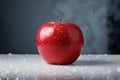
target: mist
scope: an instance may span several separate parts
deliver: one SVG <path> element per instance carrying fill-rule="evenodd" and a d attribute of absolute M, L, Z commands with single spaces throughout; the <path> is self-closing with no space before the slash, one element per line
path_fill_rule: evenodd
<path fill-rule="evenodd" d="M 107 46 L 108 48 L 108 38 L 107 33 L 108 35 L 108 29 L 106 25 L 107 15 L 108 17 L 107 10 L 108 12 L 108 7 L 107 3 L 108 4 L 110 0 L 103 0 L 105 1 L 101 0 L 68 0 L 66 1 L 62 1 L 58 3 L 57 3 L 54 13 L 56 16 L 57 17 L 62 17 L 65 22 L 74 22 L 78 25 L 79 25 L 83 33 L 85 42 L 84 41 L 84 46 L 83 53 L 107 53 L 108 51 Z"/>

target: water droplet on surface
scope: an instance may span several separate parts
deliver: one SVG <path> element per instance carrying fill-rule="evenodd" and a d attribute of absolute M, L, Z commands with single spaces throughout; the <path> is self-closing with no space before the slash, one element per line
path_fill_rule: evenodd
<path fill-rule="evenodd" d="M 105 58 L 107 55 L 108 54 L 105 54 Z"/>
<path fill-rule="evenodd" d="M 110 61 L 110 59 L 108 58 L 104 58 L 108 61 Z"/>
<path fill-rule="evenodd" d="M 108 74 L 109 74 L 112 72 L 110 71 L 105 72 Z"/>
<path fill-rule="evenodd" d="M 15 72 L 16 74 L 19 70 L 19 68 L 16 68 Z"/>
<path fill-rule="evenodd" d="M 4 72 L 3 73 L 2 71 L 1 76 L 4 76 Z"/>
<path fill-rule="evenodd" d="M 20 80 L 17 76 L 15 80 Z"/>
<path fill-rule="evenodd" d="M 12 68 L 13 66 L 14 65 L 10 64 L 9 68 Z"/>
<path fill-rule="evenodd" d="M 6 73 L 9 73 L 11 71 L 7 70 Z"/>
<path fill-rule="evenodd" d="M 120 67 L 118 65 L 117 70 L 119 73 L 120 71 Z"/>
<path fill-rule="evenodd" d="M 87 68 L 87 66 L 84 66 L 84 68 Z"/>
<path fill-rule="evenodd" d="M 8 56 L 12 56 L 13 54 L 12 53 L 8 53 Z"/>
<path fill-rule="evenodd" d="M 22 72 L 22 75 L 25 75 L 25 72 Z"/>
<path fill-rule="evenodd" d="M 99 58 L 101 56 L 97 55 L 96 54 L 96 58 Z"/>
<path fill-rule="evenodd" d="M 78 71 L 74 68 L 73 71 L 74 72 Z"/>
<path fill-rule="evenodd" d="M 105 75 L 105 71 L 101 72 L 104 74 L 102 75 Z"/>

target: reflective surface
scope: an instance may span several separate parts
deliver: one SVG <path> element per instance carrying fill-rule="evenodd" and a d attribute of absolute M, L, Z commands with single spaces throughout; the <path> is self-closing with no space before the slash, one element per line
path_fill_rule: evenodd
<path fill-rule="evenodd" d="M 81 55 L 77 61 L 74 64 L 70 65 L 51 65 L 47 64 L 43 61 L 39 55 L 16 55 L 11 54 L 7 55 L 0 55 L 0 80 L 54 80 L 52 79 L 57 80 L 55 79 L 60 80 L 120 80 L 120 56 L 118 55 Z"/>

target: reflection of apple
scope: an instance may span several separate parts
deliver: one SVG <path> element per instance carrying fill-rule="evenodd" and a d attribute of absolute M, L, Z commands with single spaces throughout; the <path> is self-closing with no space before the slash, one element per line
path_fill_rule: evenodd
<path fill-rule="evenodd" d="M 45 61 L 51 64 L 70 64 L 74 62 L 79 56 L 83 47 L 83 37 L 82 33 L 80 29 L 76 24 L 72 23 L 61 23 L 61 18 L 59 23 L 55 22 L 48 22 L 42 25 L 39 29 L 36 36 L 36 43 L 38 51 Z"/>
<path fill-rule="evenodd" d="M 39 73 L 37 77 L 37 80 L 83 80 L 83 78 L 80 73 L 78 74 L 74 73 L 76 72 L 71 72 L 71 76 L 70 74 L 63 73 L 65 74 L 54 74 L 54 72 L 50 72 L 52 73 Z"/>
<path fill-rule="evenodd" d="M 72 68 L 71 70 L 68 66 L 67 69 L 69 68 L 69 70 L 67 70 L 67 73 L 66 71 L 66 67 L 65 69 L 64 66 L 61 68 L 57 66 L 58 67 L 54 66 L 55 67 L 51 66 L 53 67 L 49 66 L 45 66 L 47 67 L 42 68 L 42 70 L 40 70 L 40 71 L 37 76 L 36 75 L 37 80 L 83 80 L 83 76 L 82 76 L 80 71 L 74 71 Z M 86 77 L 85 75 L 84 77 Z M 48 70 L 49 69 L 51 70 Z M 68 75 L 68 73 L 69 73 L 69 74 Z"/>

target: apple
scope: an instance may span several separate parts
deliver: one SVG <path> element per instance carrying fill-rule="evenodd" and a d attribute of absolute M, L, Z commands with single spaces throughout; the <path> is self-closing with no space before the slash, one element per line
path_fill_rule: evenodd
<path fill-rule="evenodd" d="M 48 22 L 44 24 L 39 28 L 37 33 L 36 36 L 36 43 L 37 49 L 39 53 L 46 62 L 50 64 L 59 64 L 63 65 L 67 64 L 71 64 L 76 61 L 80 54 L 82 50 L 84 42 L 83 35 L 79 27 L 79 26 L 74 23 L 70 22 L 64 23 L 62 23 L 62 19 L 61 18 L 59 22 Z"/>

